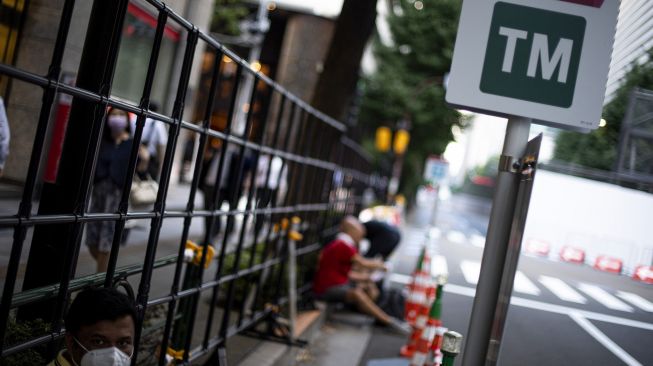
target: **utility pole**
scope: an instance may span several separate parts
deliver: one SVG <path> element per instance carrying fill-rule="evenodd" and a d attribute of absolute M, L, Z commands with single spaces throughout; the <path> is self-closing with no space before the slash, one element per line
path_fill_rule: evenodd
<path fill-rule="evenodd" d="M 268 16 L 268 8 L 265 0 L 260 0 L 255 20 L 246 20 L 241 23 L 241 30 L 246 34 L 250 41 L 251 47 L 248 56 L 247 62 L 251 65 L 255 62 L 259 61 L 265 35 L 269 29 L 270 23 Z M 254 87 L 254 75 L 249 72 L 244 72 L 242 83 L 237 93 L 235 119 L 233 126 L 233 130 L 236 135 L 241 135 L 245 133 L 247 111 L 252 107 L 248 105 L 251 94 Z"/>
<path fill-rule="evenodd" d="M 38 215 L 76 214 L 83 215 L 88 201 L 94 161 L 102 131 L 102 122 L 105 112 L 105 106 L 75 96 L 72 105 L 57 177 L 55 183 L 44 182 L 39 204 Z M 77 77 L 77 87 L 98 94 L 105 98 L 109 97 L 117 59 L 123 24 L 128 4 L 128 0 L 106 1 L 96 0 L 93 5 Z M 23 291 L 56 283 L 64 283 L 58 297 L 66 296 L 68 280 L 73 277 L 84 225 L 80 221 L 62 224 L 36 225 L 28 258 L 23 286 Z M 41 318 L 47 321 L 60 309 L 56 309 L 56 304 L 64 305 L 54 299 L 22 307 L 19 311 L 19 317 L 23 319 Z"/>

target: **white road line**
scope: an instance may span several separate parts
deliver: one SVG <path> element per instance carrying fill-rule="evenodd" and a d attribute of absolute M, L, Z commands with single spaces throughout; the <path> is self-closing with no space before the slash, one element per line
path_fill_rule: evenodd
<path fill-rule="evenodd" d="M 431 274 L 434 278 L 441 275 L 445 275 L 444 276 L 448 275 L 448 266 L 445 257 L 441 255 L 437 255 L 432 259 L 431 268 Z"/>
<path fill-rule="evenodd" d="M 511 305 L 523 307 L 557 314 L 568 315 L 572 312 L 576 312 L 587 319 L 596 320 L 608 323 L 636 328 L 651 331 L 653 331 L 653 323 L 649 323 L 590 311 L 581 310 L 565 306 L 552 304 L 539 301 L 513 296 L 511 298 Z M 450 284 L 444 286 L 444 292 L 470 297 L 474 297 L 476 292 L 474 288 Z"/>
<path fill-rule="evenodd" d="M 580 294 L 568 285 L 563 281 L 559 279 L 554 277 L 544 276 L 540 276 L 539 281 L 543 285 L 549 289 L 555 295 L 562 300 L 576 303 L 583 304 L 587 303 L 587 299 Z"/>
<path fill-rule="evenodd" d="M 626 304 L 598 286 L 584 283 L 580 283 L 578 288 L 585 293 L 590 296 L 603 305 L 611 309 L 616 310 L 628 312 L 632 312 L 634 311 L 632 307 Z"/>
<path fill-rule="evenodd" d="M 454 230 L 449 232 L 448 232 L 446 236 L 447 240 L 451 241 L 451 242 L 459 244 L 464 243 L 467 239 L 467 238 L 464 233 Z"/>
<path fill-rule="evenodd" d="M 527 276 L 522 273 L 521 271 L 517 271 L 515 275 L 513 290 L 517 292 L 538 296 L 541 292 L 539 288 L 529 280 Z"/>
<path fill-rule="evenodd" d="M 481 235 L 475 234 L 473 234 L 470 239 L 471 244 L 475 246 L 480 248 L 484 248 L 486 240 L 486 237 Z"/>
<path fill-rule="evenodd" d="M 429 230 L 429 235 L 430 239 L 435 240 L 441 238 L 442 233 L 440 229 L 434 227 Z"/>
<path fill-rule="evenodd" d="M 647 300 L 636 294 L 621 291 L 617 291 L 617 295 L 624 300 L 629 302 L 644 311 L 649 312 L 653 312 L 653 303 Z"/>
<path fill-rule="evenodd" d="M 463 273 L 465 279 L 468 283 L 473 284 L 477 284 L 480 272 L 480 268 L 481 266 L 480 262 L 477 262 L 464 260 L 460 262 L 460 267 Z"/>
<path fill-rule="evenodd" d="M 393 282 L 402 284 L 407 285 L 411 283 L 412 281 L 412 277 L 413 276 L 396 273 L 391 273 L 388 279 Z"/>
<path fill-rule="evenodd" d="M 576 323 L 612 353 L 629 366 L 644 366 L 631 356 L 603 333 L 584 317 L 577 312 L 571 312 L 569 315 Z"/>

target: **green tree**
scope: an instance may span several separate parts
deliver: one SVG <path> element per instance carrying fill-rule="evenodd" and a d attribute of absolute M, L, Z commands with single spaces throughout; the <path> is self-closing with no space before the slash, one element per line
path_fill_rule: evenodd
<path fill-rule="evenodd" d="M 214 4 L 213 15 L 211 19 L 211 24 L 210 28 L 211 32 L 225 35 L 236 36 L 240 35 L 239 22 L 247 16 L 250 12 L 247 6 L 243 0 L 216 0 Z"/>
<path fill-rule="evenodd" d="M 463 126 L 464 122 L 461 114 L 445 105 L 443 79 L 450 68 L 461 2 L 457 0 L 402 0 L 393 2 L 387 19 L 392 38 L 392 45 L 384 45 L 377 36 L 374 41 L 373 48 L 377 64 L 377 70 L 363 81 L 363 99 L 361 105 L 360 121 L 366 136 L 374 136 L 373 131 L 378 127 L 383 125 L 394 128 L 397 122 L 403 119 L 409 120 L 411 139 L 405 158 L 400 190 L 410 197 L 414 195 L 417 187 L 422 181 L 422 173 L 425 160 L 429 154 L 442 154 L 448 143 L 453 140 L 452 127 L 456 125 Z M 369 141 L 363 146 L 372 146 Z"/>
<path fill-rule="evenodd" d="M 653 89 L 653 51 L 650 49 L 648 61 L 642 64 L 634 64 L 623 80 L 613 99 L 603 107 L 603 117 L 607 122 L 606 126 L 587 134 L 564 131 L 557 136 L 553 159 L 592 168 L 606 170 L 612 170 L 616 159 L 621 126 L 629 101 L 631 91 L 636 87 L 648 89 Z"/>

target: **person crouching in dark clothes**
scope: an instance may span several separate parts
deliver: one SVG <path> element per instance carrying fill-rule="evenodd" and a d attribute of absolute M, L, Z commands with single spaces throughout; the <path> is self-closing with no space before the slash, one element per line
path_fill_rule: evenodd
<path fill-rule="evenodd" d="M 335 239 L 325 246 L 321 252 L 313 288 L 316 298 L 329 302 L 339 302 L 353 305 L 360 311 L 373 317 L 382 324 L 388 326 L 402 334 L 407 334 L 410 330 L 406 323 L 396 318 L 391 317 L 375 304 L 375 300 L 378 295 L 378 290 L 370 277 L 370 270 L 387 270 L 382 261 L 366 259 L 358 253 L 358 244 L 365 235 L 365 228 L 354 216 L 346 216 L 340 224 L 340 232 Z M 352 270 L 352 266 L 362 269 L 361 271 Z"/>
<path fill-rule="evenodd" d="M 390 256 L 401 240 L 401 236 L 399 230 L 395 227 L 385 222 L 373 220 L 363 223 L 366 230 L 366 237 L 370 243 L 370 249 L 365 253 L 365 257 L 373 258 L 380 254 L 384 262 Z"/>

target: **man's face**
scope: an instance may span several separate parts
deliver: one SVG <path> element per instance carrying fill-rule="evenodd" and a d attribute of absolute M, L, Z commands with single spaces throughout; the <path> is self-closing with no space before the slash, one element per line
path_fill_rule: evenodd
<path fill-rule="evenodd" d="M 115 347 L 128 355 L 132 355 L 133 351 L 133 344 L 135 332 L 135 327 L 134 322 L 131 316 L 127 315 L 112 321 L 106 320 L 100 321 L 92 325 L 82 326 L 79 330 L 76 335 L 68 334 L 66 336 L 67 349 L 70 355 L 77 364 L 80 364 L 82 358 L 86 351 L 73 339 L 73 335 L 88 351 L 105 348 Z"/>

